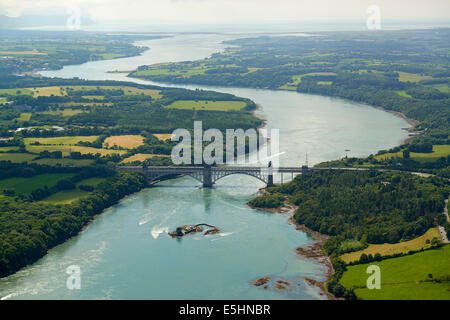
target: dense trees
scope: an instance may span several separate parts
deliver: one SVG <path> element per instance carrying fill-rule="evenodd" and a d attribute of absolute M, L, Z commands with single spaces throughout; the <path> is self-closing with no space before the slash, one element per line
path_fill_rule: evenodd
<path fill-rule="evenodd" d="M 425 179 L 406 173 L 356 172 L 332 171 L 328 172 L 316 172 L 310 177 L 297 176 L 293 182 L 277 187 L 268 189 L 272 193 L 278 193 L 282 195 L 289 195 L 292 202 L 299 207 L 294 216 L 296 221 L 314 230 L 332 237 L 324 246 L 328 253 L 342 253 L 342 245 L 345 240 L 354 240 L 363 243 L 395 243 L 401 240 L 408 240 L 421 235 L 434 225 L 442 215 L 445 200 L 450 190 L 450 186 L 446 180 L 434 177 Z M 254 199 L 254 203 L 264 206 L 264 201 Z M 261 200 L 268 196 L 260 196 Z"/>
<path fill-rule="evenodd" d="M 84 198 L 69 205 L 54 205 L 37 202 L 15 201 L 10 198 L 0 198 L 0 277 L 6 276 L 35 261 L 46 254 L 47 250 L 63 242 L 67 239 L 77 234 L 85 224 L 89 222 L 95 214 L 99 214 L 104 209 L 112 205 L 125 196 L 139 190 L 145 186 L 145 181 L 143 177 L 129 172 L 118 172 L 110 176 L 106 182 L 99 185 L 88 198 Z M 83 173 L 82 176 L 88 173 Z"/>

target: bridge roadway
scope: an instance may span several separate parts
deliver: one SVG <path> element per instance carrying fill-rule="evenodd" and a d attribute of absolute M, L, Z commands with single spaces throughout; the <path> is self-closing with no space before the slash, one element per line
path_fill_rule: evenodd
<path fill-rule="evenodd" d="M 202 183 L 204 187 L 212 187 L 216 181 L 224 177 L 235 174 L 242 174 L 252 176 L 263 182 L 268 186 L 273 186 L 273 175 L 279 173 L 290 173 L 292 177 L 296 174 L 302 174 L 306 175 L 312 173 L 313 170 L 344 170 L 359 171 L 370 170 L 367 168 L 319 168 L 315 167 L 311 168 L 306 166 L 298 167 L 280 167 L 276 168 L 268 167 L 230 166 L 143 166 L 119 166 L 117 169 L 132 171 L 142 173 L 148 181 L 157 181 L 164 178 L 180 176 L 181 175 L 190 176 Z"/>

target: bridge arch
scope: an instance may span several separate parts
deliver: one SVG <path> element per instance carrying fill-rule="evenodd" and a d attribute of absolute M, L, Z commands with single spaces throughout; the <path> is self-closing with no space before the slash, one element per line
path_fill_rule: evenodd
<path fill-rule="evenodd" d="M 217 182 L 219 180 L 232 175 L 243 175 L 250 176 L 257 179 L 262 182 L 267 184 L 268 180 L 264 177 L 259 174 L 254 174 L 247 172 L 225 172 L 227 173 L 222 173 L 215 175 L 213 175 L 213 183 Z"/>
<path fill-rule="evenodd" d="M 146 175 L 147 180 L 151 182 L 159 182 L 158 180 L 163 181 L 161 180 L 166 180 L 163 178 L 167 178 L 167 180 L 173 178 L 184 176 L 188 176 L 201 183 L 203 183 L 203 179 L 196 174 L 186 173 L 181 174 L 177 174 L 163 173 L 165 174 L 155 175 Z"/>

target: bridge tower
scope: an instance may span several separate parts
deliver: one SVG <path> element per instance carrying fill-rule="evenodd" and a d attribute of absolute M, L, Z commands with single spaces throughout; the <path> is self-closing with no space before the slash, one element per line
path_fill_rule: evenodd
<path fill-rule="evenodd" d="M 273 179 L 273 173 L 272 162 L 270 161 L 268 165 L 268 174 L 267 187 L 272 187 L 274 186 Z"/>
<path fill-rule="evenodd" d="M 204 165 L 203 170 L 203 187 L 207 188 L 211 188 L 213 186 L 212 177 L 212 173 L 211 166 L 209 165 Z"/>
<path fill-rule="evenodd" d="M 308 162 L 308 153 L 306 153 L 305 162 L 305 164 L 301 166 L 302 170 L 302 176 L 307 177 L 305 176 L 310 176 L 312 174 L 312 170 L 309 169 Z"/>

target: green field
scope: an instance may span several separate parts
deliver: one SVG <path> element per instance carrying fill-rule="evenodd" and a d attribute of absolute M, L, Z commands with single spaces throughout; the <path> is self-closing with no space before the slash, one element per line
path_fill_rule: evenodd
<path fill-rule="evenodd" d="M 142 94 L 151 96 L 153 99 L 157 99 L 161 98 L 160 90 L 152 89 L 142 89 L 129 86 L 95 86 L 52 86 L 44 87 L 22 88 L 0 89 L 0 95 L 15 95 L 22 94 L 33 95 L 34 97 L 45 96 L 66 96 L 68 93 L 68 91 L 80 91 L 82 90 L 87 92 L 97 90 L 97 88 L 108 90 L 113 90 L 122 89 L 125 95 L 138 95 Z M 98 100 L 99 99 L 103 98 L 103 96 L 97 96 Z"/>
<path fill-rule="evenodd" d="M 149 66 L 149 70 L 142 70 L 134 72 L 132 76 L 141 77 L 168 75 L 188 77 L 192 75 L 204 74 L 208 68 L 203 65 L 205 64 L 195 65 L 196 66 L 190 65 L 176 66 L 172 64 L 157 64 Z"/>
<path fill-rule="evenodd" d="M 41 202 L 45 202 L 57 204 L 68 204 L 76 200 L 89 195 L 91 193 L 78 189 L 73 189 L 75 190 L 71 190 L 61 191 L 53 194 L 41 201 Z"/>
<path fill-rule="evenodd" d="M 46 202 L 57 204 L 68 204 L 83 197 L 87 196 L 92 193 L 86 191 L 80 190 L 78 187 L 81 185 L 87 185 L 95 187 L 102 182 L 107 179 L 101 178 L 88 178 L 76 183 L 76 189 L 70 190 L 60 191 L 51 195 L 43 200 L 41 201 Z"/>
<path fill-rule="evenodd" d="M 410 98 L 412 98 L 412 96 L 405 92 L 407 91 L 403 90 L 396 90 L 395 92 L 399 95 L 403 97 Z"/>
<path fill-rule="evenodd" d="M 105 178 L 101 178 L 96 177 L 92 178 L 85 179 L 81 181 L 76 184 L 77 187 L 81 185 L 87 185 L 95 187 L 99 185 L 101 183 L 105 181 Z"/>
<path fill-rule="evenodd" d="M 434 161 L 442 157 L 447 157 L 450 153 L 450 145 L 433 145 L 433 152 L 431 153 L 419 153 L 411 152 L 410 154 L 410 158 L 411 158 L 418 161 Z M 393 157 L 398 157 L 402 159 L 403 155 L 402 151 L 400 151 L 396 153 L 389 153 L 378 155 L 375 156 L 375 159 L 379 160 L 383 160 L 392 158 Z"/>
<path fill-rule="evenodd" d="M 358 297 L 362 299 L 372 300 L 389 299 L 399 299 L 404 300 L 408 299 L 431 300 L 446 300 L 450 299 L 450 281 L 434 282 L 428 282 L 429 280 L 442 278 L 450 276 L 450 244 L 437 249 L 429 250 L 411 255 L 402 257 L 384 260 L 380 262 L 376 262 L 348 267 L 340 281 L 343 286 L 347 288 L 356 288 L 355 292 Z M 368 265 L 376 265 L 380 267 L 381 273 L 381 289 L 377 289 L 369 290 L 366 286 L 366 281 L 369 276 L 366 272 Z"/>
<path fill-rule="evenodd" d="M 27 194 L 37 189 L 42 188 L 45 186 L 50 187 L 48 188 L 55 186 L 58 181 L 65 178 L 69 178 L 73 176 L 73 174 L 67 174 L 42 174 L 27 178 L 23 177 L 17 177 L 0 180 L 0 190 L 7 189 L 11 189 L 15 190 L 16 194 L 24 193 Z"/>
<path fill-rule="evenodd" d="M 96 54 L 97 57 L 101 57 L 102 60 L 107 60 L 114 59 L 126 56 L 123 54 L 106 53 L 102 53 L 104 54 Z"/>
<path fill-rule="evenodd" d="M 347 253 L 340 256 L 341 260 L 347 263 L 358 261 L 361 255 L 364 253 L 367 255 L 372 254 L 373 257 L 377 253 L 383 256 L 387 256 L 400 253 L 407 253 L 410 251 L 418 251 L 422 249 L 427 249 L 431 247 L 431 243 L 427 243 L 427 240 L 431 241 L 431 239 L 436 238 L 440 239 L 439 232 L 437 228 L 432 228 L 420 237 L 413 239 L 409 241 L 401 242 L 394 244 L 371 244 L 365 249 L 359 251 Z"/>
<path fill-rule="evenodd" d="M 179 100 L 165 107 L 168 108 L 185 109 L 205 110 L 214 111 L 237 111 L 242 109 L 246 106 L 245 102 L 239 101 L 207 101 L 201 100 L 197 101 L 189 100 Z"/>
<path fill-rule="evenodd" d="M 56 115 L 66 117 L 71 117 L 71 116 L 85 112 L 85 111 L 79 109 L 75 109 L 67 108 L 66 109 L 50 111 L 38 112 L 36 113 L 41 114 L 45 114 Z M 31 117 L 31 114 L 30 115 Z"/>
<path fill-rule="evenodd" d="M 32 114 L 30 113 L 21 113 L 19 117 L 17 118 L 16 119 L 16 120 L 21 121 L 29 121 L 31 117 Z"/>
<path fill-rule="evenodd" d="M 419 74 L 403 72 L 398 71 L 397 73 L 399 74 L 399 81 L 404 82 L 416 82 L 416 83 L 422 80 L 429 79 L 433 78 L 430 76 L 423 75 Z"/>
<path fill-rule="evenodd" d="M 292 81 L 280 87 L 279 88 L 279 89 L 288 90 L 296 90 L 297 85 L 301 82 L 303 77 L 308 76 L 314 76 L 318 75 L 318 76 L 322 75 L 326 76 L 327 75 L 336 75 L 336 73 L 332 72 L 313 72 L 315 73 L 310 73 L 292 76 Z M 325 85 L 330 85 L 333 83 L 330 81 L 319 81 L 318 84 Z"/>
<path fill-rule="evenodd" d="M 29 95 L 33 95 L 33 93 L 31 90 L 24 88 L 14 88 L 10 89 L 0 89 L 0 95 L 1 95 L 5 94 L 14 96 L 19 94 L 23 95 L 25 94 Z"/>
<path fill-rule="evenodd" d="M 444 83 L 445 84 L 426 85 L 428 86 L 436 89 L 440 91 L 441 92 L 445 93 L 450 94 L 450 87 L 449 85 Z"/>
<path fill-rule="evenodd" d="M 36 156 L 37 155 L 26 153 L 0 153 L 0 161 L 10 161 L 14 163 L 18 163 L 25 162 L 33 160 Z"/>
<path fill-rule="evenodd" d="M 0 153 L 3 152 L 15 151 L 19 150 L 19 147 L 15 146 L 9 146 L 5 147 L 0 147 Z"/>

